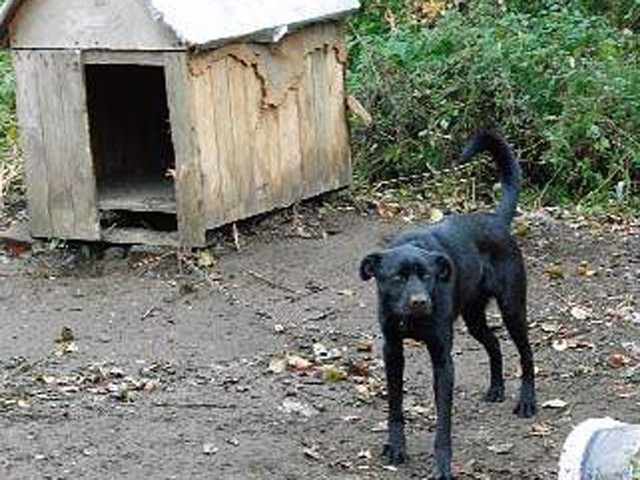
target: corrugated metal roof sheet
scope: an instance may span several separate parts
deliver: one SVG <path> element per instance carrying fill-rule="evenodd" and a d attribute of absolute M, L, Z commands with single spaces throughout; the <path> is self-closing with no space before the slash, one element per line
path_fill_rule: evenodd
<path fill-rule="evenodd" d="M 195 45 L 202 45 L 227 39 L 249 36 L 263 32 L 273 32 L 273 40 L 286 33 L 287 28 L 323 19 L 340 17 L 359 8 L 359 0 L 179 0 L 147 0 L 155 15 L 169 26 L 184 43 Z"/>
<path fill-rule="evenodd" d="M 188 45 L 201 46 L 218 43 L 234 38 L 249 37 L 267 41 L 276 41 L 290 29 L 304 24 L 326 19 L 339 18 L 359 8 L 359 0 L 144 0 L 154 18 L 170 27 L 181 41 Z M 9 22 L 24 0 L 7 0 L 0 11 L 0 35 L 4 43 Z"/>

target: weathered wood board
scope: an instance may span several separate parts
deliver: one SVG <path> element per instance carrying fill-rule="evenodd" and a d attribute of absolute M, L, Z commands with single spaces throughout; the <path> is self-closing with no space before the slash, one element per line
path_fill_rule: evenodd
<path fill-rule="evenodd" d="M 169 28 L 161 22 L 155 21 L 142 0 L 102 0 L 98 1 L 78 0 L 39 0 L 24 2 L 11 23 L 10 34 L 10 43 L 13 49 L 92 49 L 125 50 L 165 50 L 184 49 Z"/>
<path fill-rule="evenodd" d="M 96 187 L 92 166 L 83 72 L 79 53 L 74 51 L 14 51 L 14 61 L 17 84 L 17 103 L 23 149 L 26 157 L 26 174 L 31 228 L 34 236 L 69 238 L 88 240 L 99 240 L 99 226 L 96 202 Z"/>
<path fill-rule="evenodd" d="M 288 37 L 278 45 L 270 47 L 251 44 L 237 44 L 202 54 L 191 55 L 189 59 L 190 78 L 194 86 L 195 122 L 203 172 L 203 198 L 207 229 L 259 213 L 286 206 L 300 200 L 347 185 L 352 175 L 348 133 L 345 115 L 344 82 L 344 59 L 341 53 L 342 32 L 334 23 L 312 27 Z"/>
<path fill-rule="evenodd" d="M 185 246 L 197 247 L 206 245 L 206 231 L 204 210 L 203 189 L 204 176 L 201 160 L 201 154 L 202 150 L 198 144 L 198 139 L 195 128 L 196 121 L 195 88 L 189 77 L 186 56 L 183 52 L 165 53 L 166 63 L 166 84 L 170 114 L 171 131 L 175 153 L 175 175 L 178 229 L 180 234 L 180 243 Z"/>

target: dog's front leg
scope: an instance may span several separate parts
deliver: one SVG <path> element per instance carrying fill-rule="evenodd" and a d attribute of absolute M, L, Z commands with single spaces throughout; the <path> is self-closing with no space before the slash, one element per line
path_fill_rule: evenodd
<path fill-rule="evenodd" d="M 387 394 L 389 411 L 388 414 L 388 438 L 383 450 L 383 455 L 390 463 L 395 464 L 403 463 L 407 460 L 404 427 L 403 402 L 403 383 L 404 361 L 403 345 L 402 338 L 385 336 L 383 352 L 387 384 Z"/>
<path fill-rule="evenodd" d="M 435 461 L 434 478 L 441 480 L 448 480 L 453 478 L 452 473 L 451 419 L 454 377 L 454 366 L 451 354 L 451 336 L 446 339 L 429 342 L 427 344 L 433 367 L 433 385 L 436 405 L 437 423 L 435 442 Z"/>

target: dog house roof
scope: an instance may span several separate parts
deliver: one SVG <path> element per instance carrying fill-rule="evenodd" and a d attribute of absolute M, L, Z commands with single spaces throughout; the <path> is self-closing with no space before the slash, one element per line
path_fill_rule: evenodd
<path fill-rule="evenodd" d="M 340 18 L 359 8 L 359 0 L 179 0 L 142 0 L 151 17 L 169 27 L 181 43 L 187 46 L 205 46 L 223 43 L 231 39 L 246 38 L 258 41 L 277 41 L 290 30 L 294 29 L 306 24 L 323 20 Z M 7 0 L 0 11 L 0 37 L 4 46 L 8 44 L 8 27 L 15 14 L 25 0 Z"/>

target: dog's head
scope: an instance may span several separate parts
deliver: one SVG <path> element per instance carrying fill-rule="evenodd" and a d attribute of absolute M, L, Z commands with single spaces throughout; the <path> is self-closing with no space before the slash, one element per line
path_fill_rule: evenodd
<path fill-rule="evenodd" d="M 439 252 L 428 251 L 411 245 L 402 245 L 387 250 L 370 254 L 363 259 L 360 265 L 360 275 L 363 280 L 376 279 L 380 303 L 385 315 L 397 318 L 399 322 L 407 322 L 412 318 L 430 316 L 438 306 L 438 292 L 444 291 L 442 287 L 451 283 L 453 274 L 453 265 L 450 258 L 444 254 Z"/>

